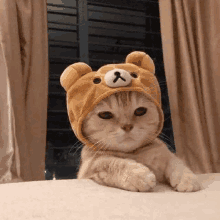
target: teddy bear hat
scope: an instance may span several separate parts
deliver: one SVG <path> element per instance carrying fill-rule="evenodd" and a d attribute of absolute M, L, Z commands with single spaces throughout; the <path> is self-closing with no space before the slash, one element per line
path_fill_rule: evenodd
<path fill-rule="evenodd" d="M 91 112 L 96 105 L 102 100 L 115 93 L 123 91 L 136 91 L 145 94 L 157 107 L 160 117 L 160 123 L 156 132 L 152 136 L 151 141 L 157 137 L 161 131 L 163 126 L 163 113 L 161 109 L 161 99 L 160 88 L 157 79 L 154 74 L 155 72 L 155 67 L 152 59 L 145 53 L 136 51 L 127 55 L 125 63 L 104 65 L 96 71 L 92 71 L 91 67 L 83 62 L 79 62 L 71 65 L 66 68 L 60 77 L 60 81 L 67 94 L 67 110 L 72 129 L 79 140 L 88 146 L 95 149 L 95 146 L 84 137 L 81 130 L 83 121 L 89 112 Z"/>

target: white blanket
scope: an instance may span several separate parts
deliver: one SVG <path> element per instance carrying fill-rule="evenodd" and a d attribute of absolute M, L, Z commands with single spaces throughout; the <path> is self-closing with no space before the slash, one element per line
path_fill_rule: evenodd
<path fill-rule="evenodd" d="M 215 220 L 220 220 L 220 174 L 203 174 L 198 176 L 204 188 L 202 191 L 189 193 L 181 193 L 173 191 L 169 186 L 162 185 L 158 185 L 153 192 L 145 193 L 124 191 L 119 189 L 101 186 L 90 180 L 56 180 L 0 184 L 0 220 L 75 220 L 123 220 L 200 220 L 206 219 Z"/>

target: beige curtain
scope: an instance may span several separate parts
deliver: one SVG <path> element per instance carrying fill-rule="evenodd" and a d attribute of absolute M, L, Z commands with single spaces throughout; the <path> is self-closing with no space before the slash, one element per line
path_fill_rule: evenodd
<path fill-rule="evenodd" d="M 177 155 L 185 161 L 191 168 L 194 172 L 199 173 L 220 172 L 220 0 L 159 0 L 162 40 L 163 50 L 164 56 L 165 72 L 167 80 L 171 111 Z"/>
<path fill-rule="evenodd" d="M 7 182 L 14 178 L 21 178 L 25 181 L 44 180 L 45 159 L 47 108 L 48 78 L 48 50 L 47 27 L 47 13 L 45 0 L 0 0 L 0 182 Z"/>

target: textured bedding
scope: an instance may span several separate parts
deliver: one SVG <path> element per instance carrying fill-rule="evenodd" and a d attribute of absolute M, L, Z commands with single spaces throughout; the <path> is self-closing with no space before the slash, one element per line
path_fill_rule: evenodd
<path fill-rule="evenodd" d="M 220 174 L 202 174 L 198 176 L 204 188 L 202 191 L 190 193 L 182 193 L 173 191 L 170 187 L 162 184 L 157 186 L 153 192 L 144 193 L 136 192 L 131 192 L 99 185 L 91 180 L 62 180 L 40 181 L 0 184 L 0 220 L 30 220 L 34 219 L 41 220 L 56 220 L 60 219 L 71 220 L 75 219 L 80 220 L 90 219 L 93 220 L 106 220 L 110 219 L 117 220 L 121 219 L 154 220 L 198 220 L 208 219 L 215 220 L 220 219 Z"/>

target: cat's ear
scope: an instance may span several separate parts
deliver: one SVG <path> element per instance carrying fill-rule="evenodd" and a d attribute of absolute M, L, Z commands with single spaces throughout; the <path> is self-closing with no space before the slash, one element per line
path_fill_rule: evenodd
<path fill-rule="evenodd" d="M 132 63 L 138 66 L 151 72 L 151 73 L 155 73 L 155 66 L 153 61 L 150 56 L 143 52 L 138 51 L 134 51 L 127 55 L 125 62 L 128 63 Z"/>
<path fill-rule="evenodd" d="M 85 63 L 81 62 L 80 62 L 73 64 L 67 67 L 62 74 L 60 78 L 60 82 L 63 88 L 67 91 L 73 83 L 75 83 L 79 78 L 88 73 L 93 71 L 92 70 L 91 67 Z"/>

